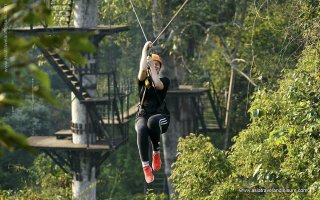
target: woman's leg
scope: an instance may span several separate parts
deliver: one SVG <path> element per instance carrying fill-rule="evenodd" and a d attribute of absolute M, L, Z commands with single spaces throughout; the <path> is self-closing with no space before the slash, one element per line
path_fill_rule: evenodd
<path fill-rule="evenodd" d="M 154 180 L 154 176 L 152 172 L 152 170 L 149 164 L 149 153 L 148 155 L 149 147 L 148 135 L 147 119 L 143 117 L 138 117 L 136 120 L 135 127 L 137 134 L 137 143 L 139 151 L 141 162 L 142 162 L 143 170 L 146 182 L 149 183 L 153 182 Z"/>
<path fill-rule="evenodd" d="M 160 147 L 160 136 L 163 130 L 165 131 L 167 128 L 169 124 L 169 120 L 167 118 L 160 114 L 158 114 L 150 117 L 147 124 L 149 131 L 148 131 L 152 144 L 153 149 L 152 160 L 152 167 L 154 171 L 158 171 L 161 167 Z"/>
<path fill-rule="evenodd" d="M 137 133 L 137 144 L 139 151 L 140 158 L 142 163 L 150 161 L 149 160 L 149 156 L 148 151 L 149 151 L 149 147 L 148 134 L 149 136 L 147 124 L 147 119 L 143 117 L 138 117 L 135 122 L 135 129 Z"/>
<path fill-rule="evenodd" d="M 152 116 L 148 119 L 147 126 L 149 130 L 148 132 L 152 143 L 153 149 L 153 151 L 159 151 L 160 149 L 160 136 L 162 132 L 162 130 L 167 129 L 168 125 L 169 125 L 169 121 L 166 117 L 161 114 L 157 114 Z"/>

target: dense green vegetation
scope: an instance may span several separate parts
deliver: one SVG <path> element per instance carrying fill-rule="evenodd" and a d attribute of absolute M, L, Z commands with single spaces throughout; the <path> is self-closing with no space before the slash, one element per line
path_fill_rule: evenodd
<path fill-rule="evenodd" d="M 233 98 L 234 102 L 231 127 L 233 139 L 233 143 L 227 151 L 217 149 L 212 142 L 216 142 L 218 138 L 192 134 L 179 140 L 177 161 L 173 166 L 171 180 L 177 192 L 173 198 L 178 199 L 315 199 L 320 198 L 319 156 L 320 106 L 319 84 L 320 45 L 319 36 L 320 6 L 318 0 L 274 0 L 270 1 L 256 0 L 241 0 L 211 1 L 190 1 L 157 43 L 157 47 L 165 57 L 165 63 L 179 72 L 179 83 L 200 86 L 207 86 L 210 78 L 213 83 L 223 103 L 230 76 L 230 66 L 235 66 L 247 75 L 257 86 L 250 84 L 246 78 L 237 73 Z M 26 39 L 3 31 L 0 35 L 0 40 L 7 42 L 7 50 L 0 53 L 0 65 L 8 68 L 0 70 L 0 154 L 0 198 L 27 199 L 49 199 L 54 195 L 56 199 L 71 199 L 71 176 L 60 169 L 46 156 L 35 153 L 26 146 L 25 137 L 32 135 L 48 135 L 69 125 L 70 113 L 70 95 L 60 80 L 35 49 L 35 45 L 55 46 L 67 60 L 83 63 L 80 52 L 95 51 L 85 35 L 47 37 L 43 35 Z M 130 30 L 126 33 L 106 37 L 97 50 L 100 68 L 105 71 L 111 66 L 116 66 L 119 80 L 134 83 L 141 49 L 145 41 L 128 1 L 114 0 L 112 1 L 99 1 L 99 14 L 100 24 L 129 24 Z M 102 166 L 97 191 L 98 199 L 143 199 L 143 178 L 136 146 L 134 129 L 130 128 L 130 141 L 109 157 Z M 31 3 L 27 1 L 18 1 L 19 3 L 2 8 L 0 22 L 1 30 L 15 26 L 46 23 L 59 25 L 60 21 L 55 18 L 51 19 L 49 10 L 41 3 Z M 134 4 L 148 38 L 154 38 L 155 29 L 163 28 L 184 1 L 158 0 L 159 6 L 157 12 L 158 20 L 152 21 L 152 1 L 135 0 Z M 260 192 L 264 190 L 291 189 L 286 192 Z M 136 101 L 137 97 L 133 95 L 131 102 Z M 156 199 L 151 193 L 147 198 Z M 307 189 L 303 192 L 296 192 L 300 189 Z"/>
<path fill-rule="evenodd" d="M 277 64 L 283 67 L 281 76 L 274 74 L 275 70 L 267 72 L 277 77 L 277 83 L 269 84 L 265 87 L 259 87 L 252 96 L 249 112 L 251 120 L 247 128 L 243 129 L 234 139 L 234 144 L 223 159 L 220 159 L 222 153 L 205 142 L 202 136 L 191 136 L 181 140 L 177 161 L 172 175 L 173 183 L 179 192 L 178 199 L 187 199 L 196 196 L 209 199 L 319 199 L 319 149 L 319 92 L 319 37 L 315 37 L 319 31 L 316 24 L 319 19 L 320 7 L 319 2 L 313 1 L 292 3 L 291 8 L 300 14 L 301 18 L 295 18 L 296 21 L 290 21 L 291 25 L 300 25 L 295 28 L 300 34 L 302 52 L 297 55 L 297 64 L 289 62 L 293 66 L 286 68 L 283 59 Z M 200 168 L 203 164 L 203 157 L 207 158 L 205 162 L 209 162 L 212 159 L 218 159 L 211 167 Z M 222 176 L 214 181 L 206 182 L 212 177 L 212 173 Z M 190 158 L 190 152 L 199 152 L 201 155 Z M 199 186 L 198 182 L 205 184 L 208 189 L 204 190 Z M 191 185 L 184 189 L 182 183 L 187 183 Z M 288 60 L 296 59 L 280 55 Z M 187 172 L 196 170 L 196 175 Z M 204 146 L 209 148 L 202 153 Z M 180 176 L 186 173 L 189 176 Z M 224 167 L 217 169 L 219 165 Z M 194 145 L 198 143 L 203 145 Z"/>

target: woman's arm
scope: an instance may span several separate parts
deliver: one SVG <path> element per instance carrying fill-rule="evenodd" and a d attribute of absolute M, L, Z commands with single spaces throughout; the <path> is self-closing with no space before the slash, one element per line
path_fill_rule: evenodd
<path fill-rule="evenodd" d="M 164 87 L 164 86 L 161 80 L 160 79 L 159 75 L 154 67 L 155 66 L 152 66 L 150 67 L 151 71 L 151 76 L 154 83 L 155 88 L 158 90 L 162 90 Z"/>
<path fill-rule="evenodd" d="M 152 43 L 153 42 L 149 41 L 147 42 L 146 42 L 142 50 L 142 53 L 140 63 L 139 71 L 138 75 L 138 79 L 141 81 L 145 80 L 147 75 L 147 55 L 148 47 L 149 49 L 152 45 Z"/>

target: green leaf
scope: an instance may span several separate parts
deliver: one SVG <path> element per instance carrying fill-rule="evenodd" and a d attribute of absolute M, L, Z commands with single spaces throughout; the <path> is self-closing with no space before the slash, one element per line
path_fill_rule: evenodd
<path fill-rule="evenodd" d="M 4 84 L 0 84 L 0 107 L 11 106 L 17 106 L 22 105 L 22 101 L 23 102 L 20 98 L 20 90 L 17 85 L 5 83 Z"/>
<path fill-rule="evenodd" d="M 12 3 L 12 1 L 8 0 L 3 0 L 7 2 L 1 2 L 3 3 L 2 5 L 8 4 L 8 5 L 7 5 L 0 9 L 0 12 L 1 20 L 3 20 L 8 17 L 8 13 L 12 11 L 14 8 L 15 10 L 16 4 L 10 4 L 8 3 Z"/>
<path fill-rule="evenodd" d="M 92 34 L 80 34 L 76 35 L 73 35 L 71 36 L 68 44 L 71 52 L 84 52 L 93 53 L 97 50 L 96 49 L 92 42 L 88 39 Z"/>
<path fill-rule="evenodd" d="M 44 72 L 40 70 L 39 69 L 39 68 L 35 66 L 37 65 L 31 64 L 30 63 L 29 68 L 33 74 L 37 79 L 37 81 L 38 79 L 43 87 L 44 85 L 44 89 L 46 90 L 50 90 L 50 80 L 47 74 Z"/>
<path fill-rule="evenodd" d="M 42 87 L 40 86 L 42 85 L 35 85 L 33 89 L 34 94 L 46 100 L 50 103 L 56 107 L 60 107 L 61 106 L 56 100 L 54 96 L 52 95 L 51 90 L 48 90 Z"/>
<path fill-rule="evenodd" d="M 11 126 L 8 125 L 1 121 L 0 122 L 0 130 L 1 134 L 0 139 L 0 146 L 5 148 L 11 151 L 15 149 L 19 148 L 27 150 L 31 152 L 34 152 L 34 149 L 28 145 L 27 141 L 24 135 L 21 134 L 14 131 Z"/>

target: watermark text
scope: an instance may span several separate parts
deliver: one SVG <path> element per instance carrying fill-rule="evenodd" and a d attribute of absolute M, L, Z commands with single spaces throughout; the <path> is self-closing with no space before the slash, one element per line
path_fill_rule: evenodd
<path fill-rule="evenodd" d="M 266 189 L 254 188 L 252 189 L 242 189 L 238 190 L 241 192 L 254 193 L 304 193 L 308 192 L 308 189 Z"/>

